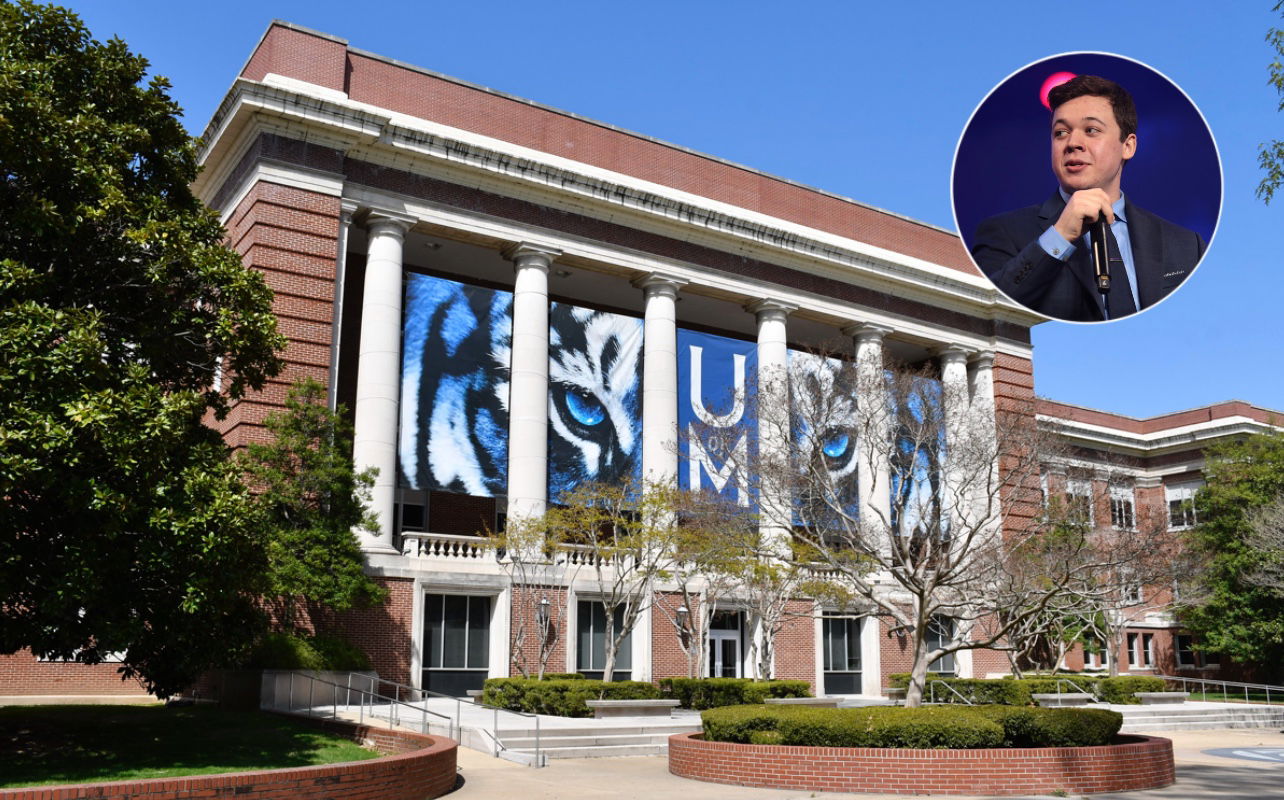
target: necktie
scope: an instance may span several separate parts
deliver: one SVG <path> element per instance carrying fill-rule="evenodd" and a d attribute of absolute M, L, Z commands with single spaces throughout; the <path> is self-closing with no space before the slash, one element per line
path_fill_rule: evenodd
<path fill-rule="evenodd" d="M 1111 226 L 1106 226 L 1106 240 L 1111 281 L 1111 291 L 1103 296 L 1106 312 L 1106 319 L 1118 319 L 1136 313 L 1137 309 L 1126 269 L 1115 237 Z"/>

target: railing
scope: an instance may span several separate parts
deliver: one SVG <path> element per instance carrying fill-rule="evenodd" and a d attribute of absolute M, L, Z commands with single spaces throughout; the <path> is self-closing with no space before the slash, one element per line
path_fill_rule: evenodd
<path fill-rule="evenodd" d="M 944 687 L 960 699 L 964 703 L 968 705 L 974 705 L 974 703 L 943 680 L 933 680 L 928 683 L 930 698 L 929 702 L 933 703 L 937 702 L 935 696 L 935 688 L 938 684 Z"/>
<path fill-rule="evenodd" d="M 401 537 L 403 544 L 403 554 L 407 556 L 456 560 L 493 560 L 496 554 L 494 546 L 490 539 L 478 536 L 467 536 L 427 533 L 402 532 Z"/>
<path fill-rule="evenodd" d="M 1098 693 L 1090 689 L 1086 689 L 1068 678 L 1058 678 L 1055 685 L 1057 694 L 1062 694 L 1062 684 L 1068 684 L 1072 687 L 1079 693 L 1091 695 L 1099 699 Z"/>
<path fill-rule="evenodd" d="M 1206 700 L 1211 687 L 1220 687 L 1224 700 L 1231 701 L 1232 687 L 1235 695 L 1243 694 L 1244 698 L 1243 702 L 1263 702 L 1267 704 L 1284 703 L 1284 686 L 1229 681 L 1166 675 L 1156 675 L 1170 683 L 1181 684 L 1181 691 L 1189 691 L 1189 684 L 1197 685 L 1201 700 Z M 1264 699 L 1250 700 L 1250 692 L 1264 695 Z M 1272 692 L 1277 696 L 1273 701 L 1271 697 Z M 1237 696 L 1234 701 L 1239 701 Z"/>
<path fill-rule="evenodd" d="M 492 741 L 492 752 L 495 757 L 500 757 L 500 752 L 510 749 L 503 744 L 500 733 L 499 714 L 503 713 L 534 720 L 535 730 L 535 754 L 532 766 L 540 767 L 548 765 L 542 754 L 541 727 L 539 716 L 533 713 L 523 712 L 482 704 L 479 697 L 477 702 L 468 702 L 469 706 L 492 711 L 492 728 L 488 730 L 480 725 L 477 729 Z M 457 696 L 432 691 L 414 687 L 386 679 L 371 677 L 381 687 L 385 685 L 393 688 L 399 698 L 403 693 L 412 696 L 420 696 L 426 704 L 427 697 L 433 697 L 453 701 L 455 705 L 454 725 L 457 732 L 462 729 L 462 717 L 465 701 Z"/>
<path fill-rule="evenodd" d="M 368 715 L 371 720 L 378 719 L 374 712 L 375 705 L 388 705 L 388 722 L 390 730 L 401 723 L 400 707 L 410 708 L 420 719 L 420 729 L 426 735 L 429 731 L 428 716 L 443 719 L 449 726 L 450 738 L 457 739 L 459 729 L 452 724 L 449 716 L 428 710 L 426 704 L 422 707 L 394 698 L 381 695 L 372 690 L 353 686 L 351 673 L 346 685 L 294 671 L 289 671 L 284 705 L 278 701 L 276 687 L 273 687 L 273 700 L 270 709 L 295 713 L 303 713 L 307 716 L 324 716 L 324 705 L 331 705 L 331 719 L 339 719 L 340 697 L 346 712 L 352 707 L 354 693 L 357 700 L 358 724 L 365 724 Z M 305 694 L 301 686 L 297 695 L 301 699 L 306 696 L 306 703 L 296 703 L 296 681 L 307 686 Z M 368 684 L 378 679 L 371 676 L 360 676 Z M 323 687 L 318 694 L 318 683 Z"/>

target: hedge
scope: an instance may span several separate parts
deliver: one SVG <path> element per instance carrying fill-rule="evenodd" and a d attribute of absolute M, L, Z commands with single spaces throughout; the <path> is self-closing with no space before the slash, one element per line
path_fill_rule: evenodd
<path fill-rule="evenodd" d="M 254 646 L 245 664 L 245 668 L 254 669 L 307 670 L 322 671 L 362 671 L 370 669 L 370 663 L 364 652 L 342 638 L 327 635 L 305 636 L 281 632 L 272 632 L 264 635 Z"/>
<path fill-rule="evenodd" d="M 756 681 L 744 678 L 678 678 L 662 678 L 659 683 L 663 696 L 678 700 L 682 708 L 701 710 L 734 705 L 762 703 L 766 698 L 810 697 L 810 683 L 798 680 L 776 680 Z"/>
<path fill-rule="evenodd" d="M 1150 676 L 1122 676 L 1102 679 L 1099 683 L 1099 696 L 1106 702 L 1116 704 L 1140 704 L 1140 699 L 1133 696 L 1133 692 L 1153 692 L 1165 690 L 1165 681 L 1161 678 Z"/>
<path fill-rule="evenodd" d="M 581 678 L 568 679 L 494 678 L 485 681 L 481 698 L 484 704 L 517 711 L 569 717 L 589 717 L 594 714 L 584 701 L 602 699 L 655 699 L 660 697 L 660 691 L 651 683 L 634 681 L 618 681 L 608 682 Z"/>
<path fill-rule="evenodd" d="M 908 748 L 913 749 L 974 749 L 978 748 L 1095 746 L 1110 743 L 1122 724 L 1122 714 L 1102 709 L 1013 707 L 1009 706 L 943 706 L 916 708 L 874 707 L 832 709 L 790 706 L 735 706 L 704 711 L 702 718 L 705 738 L 710 741 L 807 746 Z"/>

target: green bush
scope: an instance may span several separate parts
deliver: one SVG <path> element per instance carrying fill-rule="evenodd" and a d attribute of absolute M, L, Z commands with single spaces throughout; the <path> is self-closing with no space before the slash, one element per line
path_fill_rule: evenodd
<path fill-rule="evenodd" d="M 1060 747 L 1093 746 L 1109 743 L 1118 732 L 1122 724 L 1122 714 L 1104 709 L 1015 707 L 1011 706 L 977 706 L 975 711 L 998 723 L 1004 730 L 1005 747 Z"/>
<path fill-rule="evenodd" d="M 890 673 L 888 676 L 888 684 L 890 688 L 908 689 L 911 677 L 911 673 Z M 929 672 L 926 673 L 925 680 L 929 681 L 940 678 L 939 673 Z"/>
<path fill-rule="evenodd" d="M 655 699 L 660 697 L 660 691 L 650 683 L 633 681 L 606 682 L 581 678 L 565 679 L 496 678 L 485 681 L 481 700 L 484 704 L 519 711 L 569 717 L 591 717 L 593 713 L 586 704 L 586 700 L 613 699 Z"/>
<path fill-rule="evenodd" d="M 362 671 L 370 669 L 370 663 L 364 652 L 340 637 L 323 635 L 306 637 L 293 634 L 276 632 L 264 635 L 254 647 L 245 665 L 249 669 Z"/>
<path fill-rule="evenodd" d="M 681 707 L 698 710 L 737 705 L 762 703 L 766 698 L 810 697 L 810 685 L 807 681 L 789 680 L 758 681 L 742 678 L 664 678 L 659 681 L 661 691 L 665 697 L 677 699 Z"/>
<path fill-rule="evenodd" d="M 1119 713 L 1099 709 L 993 706 L 880 707 L 838 709 L 780 706 L 738 706 L 706 710 L 702 715 L 705 739 L 712 741 L 809 746 L 910 748 L 914 749 L 1090 746 L 1110 743 L 1123 721 Z"/>
<path fill-rule="evenodd" d="M 1114 704 L 1140 704 L 1140 699 L 1133 696 L 1133 692 L 1147 692 L 1164 691 L 1166 682 L 1161 678 L 1150 676 L 1122 676 L 1102 679 L 1099 683 L 1099 695 L 1106 702 Z"/>
<path fill-rule="evenodd" d="M 570 673 L 555 673 L 545 672 L 542 677 L 543 680 L 578 680 L 585 679 L 584 675 L 578 672 Z"/>
<path fill-rule="evenodd" d="M 341 637 L 328 635 L 318 635 L 310 639 L 310 643 L 326 665 L 323 669 L 341 671 L 366 671 L 371 669 L 371 664 L 367 655 L 360 649 Z"/>
<path fill-rule="evenodd" d="M 940 683 L 929 681 L 925 688 L 925 696 L 939 703 L 1001 704 L 1005 705 L 1022 706 L 1031 704 L 1030 689 L 1021 681 L 1010 679 L 970 679 L 949 678 L 934 680 Z M 941 683 L 945 684 L 949 689 L 941 687 Z"/>

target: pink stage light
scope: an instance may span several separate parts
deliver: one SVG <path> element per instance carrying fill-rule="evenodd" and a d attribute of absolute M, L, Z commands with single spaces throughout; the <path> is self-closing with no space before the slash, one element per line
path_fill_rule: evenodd
<path fill-rule="evenodd" d="M 1064 71 L 1059 71 L 1048 76 L 1043 83 L 1040 90 L 1040 100 L 1043 106 L 1051 111 L 1049 100 L 1049 94 L 1052 89 L 1076 77 L 1075 73 Z"/>

